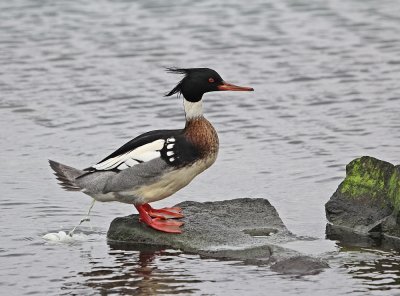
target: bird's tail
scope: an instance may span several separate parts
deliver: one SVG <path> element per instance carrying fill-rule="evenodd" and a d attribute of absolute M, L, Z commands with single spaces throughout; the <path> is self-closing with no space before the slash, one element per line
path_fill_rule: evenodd
<path fill-rule="evenodd" d="M 49 163 L 52 169 L 54 170 L 57 180 L 59 180 L 62 188 L 68 191 L 79 191 L 83 189 L 76 183 L 76 178 L 80 176 L 85 173 L 84 171 L 76 169 L 72 167 L 50 160 L 49 159 Z"/>

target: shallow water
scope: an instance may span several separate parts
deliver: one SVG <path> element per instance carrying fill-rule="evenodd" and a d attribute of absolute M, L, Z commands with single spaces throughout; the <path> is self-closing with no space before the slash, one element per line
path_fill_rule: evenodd
<path fill-rule="evenodd" d="M 105 293 L 146 295 L 165 294 L 224 295 L 258 295 L 265 291 L 272 295 L 400 295 L 398 253 L 364 248 L 346 248 L 324 239 L 325 223 L 324 205 L 345 175 L 344 165 L 355 157 L 369 155 L 399 164 L 400 40 L 400 3 L 396 1 L 305 1 L 226 1 L 217 3 L 210 1 L 105 1 L 39 1 L 17 0 L 0 2 L 0 152 L 2 194 L 0 201 L 0 293 L 7 295 L 87 295 Z M 266 197 L 275 206 L 289 229 L 296 234 L 319 238 L 311 242 L 292 244 L 292 248 L 314 255 L 327 257 L 332 268 L 318 275 L 296 278 L 273 273 L 266 267 L 247 266 L 238 262 L 207 260 L 173 250 L 143 250 L 121 246 L 109 246 L 105 238 L 109 224 L 114 217 L 132 214 L 133 207 L 121 204 L 95 204 L 91 221 L 76 231 L 80 239 L 67 243 L 50 243 L 41 239 L 45 233 L 71 230 L 85 214 L 91 199 L 81 194 L 64 192 L 58 186 L 47 164 L 48 157 L 73 166 L 85 167 L 95 163 L 133 137 L 148 130 L 167 127 L 178 128 L 183 126 L 183 111 L 180 99 L 161 97 L 177 83 L 178 77 L 164 72 L 166 66 L 213 67 L 229 82 L 255 87 L 255 93 L 213 93 L 205 96 L 205 112 L 220 134 L 221 149 L 217 163 L 185 189 L 157 206 L 170 205 L 186 200 L 204 201 L 230 199 L 238 197 Z"/>

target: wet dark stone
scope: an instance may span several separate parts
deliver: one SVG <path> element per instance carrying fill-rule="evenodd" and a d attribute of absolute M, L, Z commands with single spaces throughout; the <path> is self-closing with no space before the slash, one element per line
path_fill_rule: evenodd
<path fill-rule="evenodd" d="M 225 260 L 239 260 L 248 264 L 267 265 L 301 255 L 293 250 L 281 247 L 280 244 L 300 239 L 288 231 L 274 207 L 265 199 L 254 199 L 244 198 L 232 200 L 201 203 L 189 201 L 176 205 L 182 208 L 185 218 L 181 219 L 186 224 L 182 227 L 183 233 L 178 235 L 163 233 L 150 228 L 138 221 L 138 215 L 117 218 L 112 221 L 107 235 L 111 244 L 121 242 L 177 249 L 190 253 L 198 254 L 202 257 L 215 258 Z M 305 261 L 309 258 L 313 262 L 311 257 L 303 256 Z"/>
<path fill-rule="evenodd" d="M 276 272 L 285 274 L 304 275 L 318 274 L 324 269 L 330 266 L 325 262 L 320 259 L 312 258 L 305 256 L 297 256 L 293 257 L 283 260 L 279 261 L 271 266 L 271 270 Z"/>

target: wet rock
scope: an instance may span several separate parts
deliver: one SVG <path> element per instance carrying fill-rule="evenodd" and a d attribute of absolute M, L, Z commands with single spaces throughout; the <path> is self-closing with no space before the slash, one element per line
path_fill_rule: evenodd
<path fill-rule="evenodd" d="M 376 236 L 369 234 L 368 235 L 357 233 L 353 231 L 349 228 L 339 227 L 335 225 L 331 224 L 326 224 L 326 233 L 328 238 L 332 240 L 338 241 L 337 244 L 342 248 L 355 248 L 353 247 L 362 248 L 366 248 L 370 247 L 375 248 L 381 248 L 381 235 L 379 234 Z"/>
<path fill-rule="evenodd" d="M 185 218 L 181 219 L 186 224 L 182 227 L 183 233 L 178 235 L 167 234 L 154 230 L 139 222 L 137 215 L 133 215 L 114 219 L 111 224 L 107 235 L 110 242 L 126 242 L 130 243 L 179 249 L 185 252 L 196 253 L 203 257 L 233 260 L 239 260 L 249 264 L 263 265 L 278 262 L 293 257 L 299 256 L 299 252 L 278 246 L 285 242 L 297 240 L 296 236 L 289 232 L 283 223 L 275 209 L 266 199 L 254 199 L 244 198 L 233 200 L 201 203 L 189 201 L 176 205 L 183 209 Z M 315 260 L 304 255 L 305 259 Z"/>
<path fill-rule="evenodd" d="M 342 233 L 346 233 L 350 232 L 369 236 L 375 240 L 383 235 L 387 235 L 400 237 L 400 221 L 397 217 L 400 209 L 400 166 L 395 166 L 389 163 L 372 157 L 365 156 L 354 160 L 347 165 L 346 170 L 346 178 L 340 185 L 329 201 L 325 205 L 327 219 L 333 226 L 327 228 L 327 235 L 336 235 L 342 232 L 336 228 L 343 228 Z"/>
<path fill-rule="evenodd" d="M 276 263 L 271 266 L 271 270 L 280 273 L 286 274 L 305 275 L 318 274 L 324 269 L 330 266 L 325 262 L 320 259 L 312 258 L 305 256 L 296 256 L 280 261 Z"/>

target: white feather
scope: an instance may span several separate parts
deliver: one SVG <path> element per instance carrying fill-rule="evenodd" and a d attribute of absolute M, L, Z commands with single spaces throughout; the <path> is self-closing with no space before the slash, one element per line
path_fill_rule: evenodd
<path fill-rule="evenodd" d="M 126 165 L 130 167 L 131 167 L 139 163 L 139 162 L 133 159 L 127 159 L 125 162 Z"/>
<path fill-rule="evenodd" d="M 112 168 L 118 166 L 122 161 L 123 163 L 123 156 L 127 154 L 125 154 L 119 156 L 119 161 L 116 157 L 114 158 L 109 159 L 94 166 L 93 167 L 99 170 L 103 170 L 112 169 Z"/>
<path fill-rule="evenodd" d="M 123 163 L 117 167 L 119 170 L 123 170 L 129 167 L 126 163 Z"/>
<path fill-rule="evenodd" d="M 144 162 L 154 159 L 161 156 L 160 151 L 164 147 L 165 140 L 160 139 L 144 145 L 124 154 L 111 158 L 93 166 L 96 170 L 109 170 L 118 167 L 118 169 L 125 169 L 139 163 L 137 160 Z"/>
<path fill-rule="evenodd" d="M 186 116 L 187 119 L 191 119 L 196 118 L 203 116 L 202 100 L 201 102 L 201 100 L 197 102 L 191 102 L 184 99 L 184 108 Z"/>
<path fill-rule="evenodd" d="M 142 153 L 134 158 L 143 162 L 146 162 L 159 157 L 161 156 L 161 153 L 158 151 L 149 151 Z"/>

